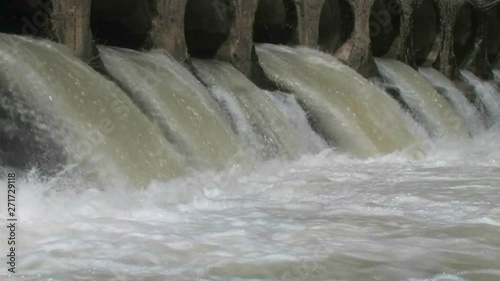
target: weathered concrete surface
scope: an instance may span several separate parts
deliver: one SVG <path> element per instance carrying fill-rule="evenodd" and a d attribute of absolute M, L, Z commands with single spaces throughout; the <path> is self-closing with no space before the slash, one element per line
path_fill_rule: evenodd
<path fill-rule="evenodd" d="M 247 76 L 251 77 L 254 70 L 252 69 L 256 64 L 254 63 L 257 59 L 255 55 L 252 32 L 253 30 L 254 16 L 258 6 L 258 0 L 232 0 L 234 11 L 234 22 L 229 31 L 226 42 L 221 47 L 214 58 L 230 62 L 238 69 Z"/>
<path fill-rule="evenodd" d="M 190 55 L 211 57 L 230 62 L 247 76 L 259 80 L 262 75 L 254 49 L 254 42 L 266 42 L 314 47 L 335 55 L 339 59 L 366 76 L 374 74 L 373 55 L 394 58 L 413 66 L 432 65 L 449 77 L 456 76 L 458 67 L 467 68 L 484 77 L 489 75 L 492 65 L 498 62 L 500 42 L 500 6 L 496 0 L 472 0 L 471 4 L 465 0 L 228 0 L 20 0 L 0 10 L 0 32 L 5 32 L 45 37 L 67 45 L 80 57 L 87 60 L 91 57 L 93 40 L 137 49 L 164 48 L 180 61 L 187 61 Z"/>
<path fill-rule="evenodd" d="M 441 0 L 438 3 L 442 19 L 441 22 L 440 48 L 438 57 L 434 65 L 437 69 L 449 77 L 454 78 L 458 75 L 458 68 L 464 68 L 469 69 L 478 75 L 485 78 L 491 75 L 491 70 L 493 62 L 489 56 L 489 49 L 498 49 L 500 42 L 496 39 L 499 34 L 499 28 L 496 11 L 498 4 L 489 4 L 497 1 L 490 1 L 478 0 L 470 3 L 464 0 Z"/>
<path fill-rule="evenodd" d="M 90 20 L 91 0 L 53 0 L 52 9 L 51 24 L 57 41 L 66 45 L 79 57 L 87 61 L 91 58 L 92 46 L 92 36 L 90 26 Z"/>
<path fill-rule="evenodd" d="M 465 0 L 456 0 L 452 1 L 444 0 L 442 1 L 438 1 L 438 5 L 440 16 L 440 33 L 438 41 L 439 47 L 439 53 L 434 64 L 435 67 L 444 74 L 449 77 L 454 76 L 457 65 L 454 59 L 453 44 L 454 43 L 453 36 L 453 32 L 461 6 L 466 5 Z"/>
<path fill-rule="evenodd" d="M 370 46 L 370 25 L 369 21 L 371 9 L 375 0 L 349 0 L 350 3 L 353 9 L 354 19 L 355 19 L 353 32 L 351 36 L 343 46 L 336 52 L 335 56 L 341 61 L 364 74 L 366 74 L 370 71 L 369 67 L 371 59 Z"/>
<path fill-rule="evenodd" d="M 3 0 L 0 4 L 0 32 L 46 38 L 64 44 L 74 51 L 76 55 L 86 60 L 90 57 L 92 37 L 89 26 L 90 18 L 90 0 Z"/>
<path fill-rule="evenodd" d="M 185 40 L 184 23 L 185 11 L 188 0 L 157 0 L 155 5 L 156 11 L 156 16 L 153 20 L 151 32 L 151 37 L 154 48 L 162 48 L 166 50 L 178 60 L 183 61 L 188 58 L 187 48 Z"/>
<path fill-rule="evenodd" d="M 319 33 L 319 28 L 322 10 L 325 0 L 302 0 L 295 2 L 297 13 L 298 18 L 298 22 L 295 39 L 296 37 L 295 44 L 302 45 L 311 47 L 315 47 L 318 45 Z"/>

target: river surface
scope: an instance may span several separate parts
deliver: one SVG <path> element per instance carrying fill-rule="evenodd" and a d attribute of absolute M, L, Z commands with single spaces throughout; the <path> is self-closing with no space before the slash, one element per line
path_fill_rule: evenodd
<path fill-rule="evenodd" d="M 472 140 L 433 144 L 427 157 L 419 161 L 411 160 L 402 153 L 364 160 L 357 160 L 332 150 L 324 150 L 320 154 L 305 156 L 294 162 L 269 161 L 251 173 L 236 166 L 221 173 L 208 173 L 193 175 L 164 183 L 154 183 L 141 192 L 126 186 L 109 186 L 103 190 L 70 180 L 41 181 L 34 176 L 18 179 L 18 273 L 8 277 L 5 270 L 0 273 L 1 280 L 302 280 L 500 280 L 500 156 L 499 129 L 493 130 Z M 0 220 L 6 221 L 6 193 L 2 192 L 0 200 Z M 7 252 L 4 231 L 2 231 L 1 255 Z M 6 179 L 1 179 L 2 186 L 6 186 Z"/>

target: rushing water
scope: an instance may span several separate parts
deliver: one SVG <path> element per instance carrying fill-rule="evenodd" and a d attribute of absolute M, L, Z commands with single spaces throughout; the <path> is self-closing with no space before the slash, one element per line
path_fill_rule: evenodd
<path fill-rule="evenodd" d="M 494 69 L 493 72 L 495 80 L 500 81 L 500 70 L 498 69 Z"/>
<path fill-rule="evenodd" d="M 419 71 L 435 88 L 439 89 L 439 92 L 452 104 L 455 111 L 465 122 L 471 135 L 475 135 L 484 131 L 485 122 L 475 106 L 469 102 L 463 92 L 458 89 L 448 78 L 434 68 L 420 68 Z"/>
<path fill-rule="evenodd" d="M 500 160 L 499 131 L 492 131 L 478 138 L 434 147 L 428 158 L 417 162 L 408 160 L 404 155 L 391 155 L 381 158 L 361 161 L 326 150 L 315 156 L 306 156 L 295 162 L 268 162 L 251 174 L 246 174 L 236 167 L 219 174 L 200 174 L 164 183 L 152 184 L 146 191 L 135 191 L 124 186 L 109 186 L 104 192 L 81 183 L 41 182 L 34 179 L 19 181 L 19 274 L 8 278 L 12 280 L 351 280 L 500 280 Z M 0 209 L 5 209 L 5 193 L 0 194 Z M 5 212 L 0 212 L 0 219 L 5 221 Z M 2 254 L 6 246 L 2 243 Z"/>
<path fill-rule="evenodd" d="M 318 280 L 500 281 L 500 125 L 498 121 L 498 91 L 464 70 L 463 77 L 472 85 L 486 109 L 490 127 L 471 132 L 475 138 L 468 138 L 461 124 L 473 124 L 478 114 L 467 114 L 471 108 L 445 77 L 427 77 L 449 90 L 440 94 L 415 70 L 394 61 L 378 60 L 385 78 L 394 84 L 410 110 L 421 114 L 428 127 L 456 136 L 433 140 L 389 95 L 331 56 L 310 49 L 263 45 L 257 49 L 262 66 L 271 79 L 292 93 L 262 91 L 228 63 L 194 60 L 195 69 L 205 87 L 185 68 L 163 53 L 142 53 L 100 46 L 105 68 L 123 89 L 103 77 L 55 43 L 0 34 L 0 161 L 9 147 L 34 148 L 52 153 L 52 147 L 43 146 L 47 138 L 70 159 L 58 164 L 66 168 L 65 173 L 47 175 L 40 168 L 18 173 L 16 200 L 17 207 L 16 274 L 0 271 L 0 280 L 100 281 L 219 280 Z M 97 130 L 98 141 L 91 146 L 84 165 L 74 159 L 78 155 L 74 142 Z M 0 192 L 0 220 L 7 221 L 7 192 Z M 6 174 L 14 171 L 2 164 L 0 168 L 0 185 L 7 187 Z M 111 121 L 114 129 L 98 127 L 103 119 Z M 426 148 L 416 161 L 413 148 Z M 0 255 L 6 254 L 8 245 L 1 240 Z M 101 175 L 101 181 L 90 180 L 89 175 Z M 318 132 L 328 139 L 331 149 Z M 121 121 L 124 105 L 127 113 Z M 108 163 L 118 166 L 110 170 Z"/>
<path fill-rule="evenodd" d="M 487 120 L 490 125 L 500 122 L 500 95 L 496 89 L 487 81 L 483 81 L 469 71 L 465 70 L 461 71 L 462 78 L 474 88 L 476 95 L 479 100 L 480 106 L 483 110 L 484 114 L 487 115 Z"/>
<path fill-rule="evenodd" d="M 376 62 L 380 72 L 386 80 L 396 86 L 399 90 L 401 100 L 408 105 L 415 117 L 429 132 L 434 138 L 447 138 L 452 139 L 466 136 L 466 131 L 463 120 L 455 112 L 449 102 L 434 89 L 430 83 L 425 80 L 417 71 L 401 62 L 394 60 L 377 58 Z"/>

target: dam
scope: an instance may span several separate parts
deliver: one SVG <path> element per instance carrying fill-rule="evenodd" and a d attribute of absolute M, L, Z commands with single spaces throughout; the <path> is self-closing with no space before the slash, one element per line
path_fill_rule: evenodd
<path fill-rule="evenodd" d="M 500 276 L 500 69 L 500 0 L 29 0 L 0 0 L 0 184 L 17 192 L 14 200 L 8 191 L 0 193 L 0 220 L 15 223 L 16 247 L 1 241 L 0 253 L 15 254 L 18 262 L 0 270 L 1 280 L 437 280 L 498 280 Z"/>

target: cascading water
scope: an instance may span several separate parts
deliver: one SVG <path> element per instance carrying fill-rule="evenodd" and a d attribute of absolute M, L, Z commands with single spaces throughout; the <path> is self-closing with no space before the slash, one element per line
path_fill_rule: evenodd
<path fill-rule="evenodd" d="M 485 131 L 485 125 L 484 121 L 474 105 L 469 102 L 461 90 L 460 90 L 445 76 L 433 68 L 420 68 L 419 71 L 435 88 L 441 89 L 440 93 L 445 96 L 452 105 L 458 115 L 464 120 L 468 130 L 473 135 L 477 135 Z"/>
<path fill-rule="evenodd" d="M 146 185 L 153 179 L 163 180 L 182 175 L 185 167 L 183 158 L 162 135 L 159 129 L 147 119 L 121 90 L 74 56 L 65 48 L 53 43 L 15 36 L 0 34 L 0 60 L 1 110 L 12 124 L 22 127 L 29 127 L 28 132 L 18 131 L 2 132 L 4 139 L 7 135 L 14 144 L 25 133 L 35 133 L 32 140 L 41 140 L 42 144 L 53 143 L 52 148 L 58 147 L 61 151 L 48 151 L 48 153 L 60 154 L 67 160 L 66 167 L 104 179 L 114 179 L 117 174 L 138 185 Z M 42 158 L 39 163 L 43 165 L 51 165 Z M 48 150 L 42 147 L 37 150 Z"/>
<path fill-rule="evenodd" d="M 202 60 L 194 60 L 193 63 L 199 76 L 208 87 L 221 106 L 226 110 L 235 125 L 235 129 L 242 138 L 260 155 L 262 159 L 269 159 L 278 156 L 282 156 L 290 158 L 295 158 L 307 151 L 307 147 L 300 143 L 299 139 L 294 133 L 286 119 L 263 90 L 260 89 L 239 72 L 232 66 L 226 63 L 216 61 Z"/>
<path fill-rule="evenodd" d="M 409 66 L 395 60 L 377 58 L 376 61 L 379 71 L 385 79 L 399 89 L 400 98 L 407 104 L 417 120 L 423 124 L 431 135 L 435 138 L 453 139 L 466 136 L 466 131 L 463 120 L 456 114 L 452 107 L 445 98 L 438 93 L 418 72 Z"/>
<path fill-rule="evenodd" d="M 267 94 L 281 112 L 287 119 L 291 125 L 296 136 L 298 136 L 304 145 L 307 146 L 310 153 L 318 153 L 327 148 L 328 146 L 324 139 L 323 139 L 313 130 L 309 124 L 307 114 L 298 103 L 294 95 L 281 92 L 269 92 L 268 90 Z"/>
<path fill-rule="evenodd" d="M 210 96 L 205 87 L 186 69 L 167 55 L 158 51 L 149 53 L 141 53 L 134 51 L 100 46 L 99 50 L 107 71 L 125 88 L 132 98 L 150 118 L 156 122 L 163 131 L 167 138 L 183 152 L 193 166 L 201 169 L 208 168 L 220 169 L 233 162 L 241 147 L 239 140 L 232 130 L 230 124 L 223 114 L 216 102 Z"/>
<path fill-rule="evenodd" d="M 500 81 L 500 70 L 498 69 L 493 69 L 493 71 L 494 77 L 496 81 Z"/>
<path fill-rule="evenodd" d="M 72 280 L 78 281 L 195 280 L 257 280 L 261 281 L 318 280 L 494 281 L 500 279 L 500 192 L 500 127 L 493 127 L 475 137 L 426 143 L 427 154 L 417 161 L 404 149 L 416 142 L 408 116 L 391 97 L 330 56 L 308 49 L 264 45 L 258 48 L 260 60 L 270 77 L 295 95 L 260 90 L 229 65 L 211 61 L 194 61 L 198 72 L 221 107 L 210 101 L 208 92 L 180 65 L 159 53 L 138 54 L 134 52 L 100 47 L 106 68 L 142 109 L 142 113 L 125 93 L 56 44 L 0 34 L 0 130 L 1 152 L 19 137 L 22 149 L 36 146 L 32 151 L 55 153 L 59 149 L 70 156 L 67 167 L 71 167 L 78 152 L 73 146 L 84 140 L 88 131 L 103 125 L 104 131 L 89 135 L 103 137 L 89 156 L 97 168 L 107 176 L 107 187 L 70 174 L 42 178 L 35 173 L 17 176 L 17 198 L 16 274 L 12 274 L 2 267 L 0 280 L 19 281 Z M 186 142 L 181 152 L 190 158 L 198 146 L 193 138 L 209 139 L 215 152 L 201 152 L 205 157 L 233 156 L 235 146 L 225 117 L 231 120 L 232 129 L 266 155 L 297 157 L 302 152 L 313 152 L 326 146 L 305 121 L 311 118 L 317 130 L 342 144 L 342 148 L 363 156 L 403 150 L 398 153 L 363 160 L 327 148 L 316 155 L 302 155 L 297 161 L 275 160 L 262 162 L 250 171 L 241 164 L 222 171 L 191 171 L 188 175 L 171 179 L 186 169 L 175 148 L 183 145 L 169 143 L 163 135 L 169 126 L 178 127 Z M 182 132 L 187 129 L 205 129 L 184 121 L 190 117 L 189 106 L 207 120 L 193 120 L 212 127 L 225 137 L 217 138 L 208 132 Z M 0 221 L 8 221 L 8 192 L 0 192 Z M 0 165 L 0 184 L 5 191 L 12 168 Z M 0 236 L 0 254 L 5 255 L 10 251 L 4 226 Z M 58 157 L 39 153 L 42 163 L 48 159 L 57 163 Z M 227 140 L 227 154 L 217 152 Z M 143 184 L 155 178 L 146 189 L 136 189 Z M 9 153 L 13 161 L 21 150 Z M 479 97 L 485 88 L 477 86 Z"/>
<path fill-rule="evenodd" d="M 481 80 L 471 72 L 466 70 L 462 70 L 461 73 L 462 79 L 474 88 L 476 94 L 480 100 L 482 107 L 485 108 L 485 112 L 488 116 L 488 123 L 491 125 L 496 124 L 500 122 L 500 94 L 496 91 L 494 87 L 486 81 Z"/>
<path fill-rule="evenodd" d="M 311 49 L 269 45 L 266 44 L 256 47 L 260 62 L 268 76 L 279 85 L 294 93 L 312 115 L 316 126 L 329 141 L 340 148 L 362 157 L 372 156 L 405 149 L 416 142 L 415 137 L 409 130 L 404 121 L 404 114 L 397 103 L 391 97 L 371 84 L 360 75 L 330 56 Z"/>

